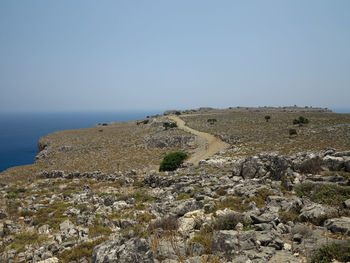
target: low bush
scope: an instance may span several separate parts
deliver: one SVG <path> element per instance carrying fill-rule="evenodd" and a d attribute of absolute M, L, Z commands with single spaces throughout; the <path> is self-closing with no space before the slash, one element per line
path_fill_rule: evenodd
<path fill-rule="evenodd" d="M 182 152 L 173 152 L 175 153 L 171 153 L 164 157 L 164 158 L 160 165 L 159 171 L 172 171 L 177 169 L 183 162 L 187 157 L 187 154 L 186 154 Z"/>
<path fill-rule="evenodd" d="M 255 196 L 249 197 L 247 200 L 248 203 L 252 201 L 254 201 L 259 208 L 264 207 L 266 205 L 267 197 L 272 195 L 276 195 L 273 192 L 266 188 L 261 188 L 256 192 Z"/>
<path fill-rule="evenodd" d="M 217 195 L 222 196 L 226 195 L 227 191 L 224 189 L 220 188 L 215 191 Z"/>
<path fill-rule="evenodd" d="M 303 173 L 309 173 L 314 174 L 318 173 L 322 170 L 321 166 L 322 162 L 321 158 L 312 158 L 314 159 L 310 159 L 303 162 L 299 168 L 300 172 Z"/>
<path fill-rule="evenodd" d="M 10 249 L 14 249 L 20 251 L 24 251 L 26 246 L 28 245 L 32 245 L 36 244 L 39 245 L 44 242 L 47 241 L 47 238 L 38 234 L 39 233 L 30 233 L 24 232 L 15 235 L 12 242 L 9 247 Z"/>
<path fill-rule="evenodd" d="M 301 197 L 305 196 L 310 198 L 311 201 L 318 203 L 335 206 L 341 206 L 344 201 L 350 198 L 350 187 L 346 186 L 341 186 L 334 184 L 320 184 L 304 183 L 298 185 L 294 188 L 298 196 Z"/>
<path fill-rule="evenodd" d="M 135 199 L 136 203 L 140 204 L 141 203 L 152 201 L 154 200 L 154 198 L 143 191 L 139 190 L 131 194 L 131 197 Z"/>
<path fill-rule="evenodd" d="M 289 134 L 290 136 L 295 135 L 297 135 L 297 133 L 296 129 L 289 129 Z"/>
<path fill-rule="evenodd" d="M 215 119 L 209 119 L 206 121 L 212 125 L 216 122 L 218 121 Z"/>
<path fill-rule="evenodd" d="M 77 261 L 84 257 L 89 258 L 91 258 L 94 247 L 95 247 L 108 239 L 104 238 L 101 238 L 90 242 L 85 242 L 78 245 L 72 249 L 70 250 L 64 250 L 58 257 L 60 261 L 60 262 L 64 263 L 73 262 L 79 262 Z"/>
<path fill-rule="evenodd" d="M 151 220 L 156 218 L 155 215 L 148 213 L 141 213 L 143 214 L 139 214 L 136 218 L 140 223 L 147 223 L 151 221 Z"/>
<path fill-rule="evenodd" d="M 228 208 L 235 211 L 239 212 L 243 212 L 247 210 L 247 204 L 243 202 L 243 201 L 240 197 L 232 196 L 233 197 L 228 197 L 216 203 L 216 207 L 215 207 L 214 211 L 219 209 L 220 210 L 224 210 L 222 209 Z"/>
<path fill-rule="evenodd" d="M 144 124 L 148 124 L 149 122 L 149 120 L 147 119 L 139 122 L 137 122 L 137 125 Z"/>
<path fill-rule="evenodd" d="M 89 228 L 89 237 L 92 238 L 100 236 L 107 235 L 111 234 L 112 231 L 111 230 L 109 227 L 106 227 L 99 224 L 95 224 L 95 225 Z"/>
<path fill-rule="evenodd" d="M 164 126 L 165 130 L 167 130 L 171 128 L 176 128 L 177 126 L 177 124 L 173 122 L 168 123 L 170 122 L 167 122 L 163 123 L 163 128 Z"/>
<path fill-rule="evenodd" d="M 336 244 L 326 245 L 319 248 L 313 255 L 311 259 L 311 263 L 326 263 L 333 262 L 333 260 L 336 260 L 342 262 L 349 262 L 350 260 L 350 243 L 346 243 L 344 244 Z"/>
<path fill-rule="evenodd" d="M 299 116 L 299 118 L 293 120 L 293 124 L 297 124 L 301 125 L 304 124 L 308 124 L 309 122 L 310 121 L 306 118 L 302 116 Z"/>
<path fill-rule="evenodd" d="M 244 226 L 248 226 L 249 225 L 246 221 L 243 215 L 238 213 L 231 213 L 223 216 L 218 217 L 217 216 L 213 222 L 213 226 L 215 230 L 231 230 L 235 229 L 235 228 L 238 223 L 242 223 Z"/>
<path fill-rule="evenodd" d="M 39 227 L 40 226 L 46 224 L 48 224 L 50 228 L 56 229 L 58 228 L 60 223 L 67 219 L 71 219 L 69 217 L 63 216 L 63 214 L 67 209 L 70 205 L 71 204 L 60 202 L 56 202 L 58 203 L 51 204 L 49 207 L 40 209 L 36 214 L 34 220 L 33 219 L 33 224 Z"/>
<path fill-rule="evenodd" d="M 298 213 L 294 211 L 279 211 L 279 218 L 282 223 L 286 224 L 290 221 L 295 222 L 293 223 L 300 222 L 301 222 L 301 219 Z"/>
<path fill-rule="evenodd" d="M 164 230 L 165 231 L 176 231 L 178 228 L 179 227 L 178 222 L 176 217 L 172 216 L 166 216 L 162 218 L 156 220 L 150 224 L 149 225 L 149 229 L 153 231 L 154 230 L 160 228 Z"/>
<path fill-rule="evenodd" d="M 203 246 L 205 250 L 206 254 L 211 254 L 213 241 L 213 234 L 212 229 L 208 228 L 204 228 L 206 229 L 201 229 L 200 232 L 193 237 L 188 241 L 188 244 L 190 247 L 191 243 L 197 243 L 203 245 Z"/>
<path fill-rule="evenodd" d="M 183 200 L 192 198 L 194 196 L 194 192 L 190 192 L 192 193 L 181 193 L 178 195 L 177 200 Z"/>

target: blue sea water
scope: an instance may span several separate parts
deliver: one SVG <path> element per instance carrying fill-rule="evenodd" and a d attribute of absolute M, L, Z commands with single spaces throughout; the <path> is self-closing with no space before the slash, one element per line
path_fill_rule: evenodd
<path fill-rule="evenodd" d="M 0 172 L 10 167 L 33 163 L 38 150 L 37 145 L 39 138 L 53 132 L 68 129 L 89 128 L 98 123 L 107 123 L 111 121 L 122 121 L 142 119 L 149 115 L 154 115 L 161 112 L 143 112 L 93 112 L 71 113 L 67 112 L 63 113 L 0 113 Z"/>

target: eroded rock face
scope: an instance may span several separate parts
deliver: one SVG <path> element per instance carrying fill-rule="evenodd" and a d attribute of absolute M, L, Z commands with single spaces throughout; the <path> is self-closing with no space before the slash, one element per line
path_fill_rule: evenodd
<path fill-rule="evenodd" d="M 145 138 L 144 142 L 148 147 L 161 148 L 171 147 L 182 146 L 194 146 L 196 142 L 195 143 L 196 137 L 194 136 L 170 136 L 165 133 L 166 134 L 160 133 L 159 134 L 155 134 L 151 136 Z"/>
<path fill-rule="evenodd" d="M 94 248 L 91 262 L 94 263 L 134 263 L 138 262 L 153 263 L 154 261 L 153 254 L 148 243 L 145 239 L 133 238 L 125 242 L 124 239 L 116 241 L 108 241 L 101 244 Z"/>
<path fill-rule="evenodd" d="M 262 153 L 258 155 L 242 159 L 234 164 L 232 171 L 232 176 L 240 176 L 246 179 L 268 177 L 274 180 L 279 180 L 284 176 L 288 176 L 292 173 L 312 173 L 319 172 L 323 170 L 338 171 L 350 171 L 350 159 L 347 152 L 322 151 L 318 152 L 301 153 L 291 156 L 285 156 L 274 153 Z"/>

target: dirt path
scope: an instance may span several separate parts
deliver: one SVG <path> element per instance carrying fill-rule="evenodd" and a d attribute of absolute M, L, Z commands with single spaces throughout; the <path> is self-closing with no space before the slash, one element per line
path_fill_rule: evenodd
<path fill-rule="evenodd" d="M 185 125 L 185 122 L 177 116 L 167 116 L 168 118 L 173 120 L 177 123 L 178 127 L 179 128 L 185 131 L 193 134 L 202 138 L 203 143 L 200 144 L 200 145 L 190 157 L 187 161 L 196 165 L 198 164 L 200 160 L 203 160 L 214 155 L 216 152 L 220 151 L 229 147 L 230 145 L 224 142 L 218 138 L 208 133 L 198 131 L 191 128 Z"/>

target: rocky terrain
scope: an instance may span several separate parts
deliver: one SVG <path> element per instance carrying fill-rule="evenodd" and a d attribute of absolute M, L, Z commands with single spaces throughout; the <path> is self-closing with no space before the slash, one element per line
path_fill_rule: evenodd
<path fill-rule="evenodd" d="M 147 121 L 129 126 L 98 126 L 85 132 L 86 139 L 79 131 L 65 132 L 43 138 L 40 142 L 40 152 L 34 165 L 20 169 L 9 170 L 1 174 L 0 195 L 1 206 L 0 213 L 0 262 L 38 262 L 45 263 L 62 262 L 93 263 L 122 262 L 180 262 L 193 263 L 212 262 L 331 262 L 332 258 L 322 261 L 325 251 L 338 251 L 337 262 L 348 261 L 350 228 L 350 151 L 331 149 L 317 150 L 285 155 L 275 152 L 263 152 L 250 156 L 231 155 L 233 148 L 226 149 L 195 165 L 185 162 L 180 169 L 170 172 L 159 172 L 146 164 L 136 165 L 134 169 L 122 162 L 132 160 L 132 156 L 128 156 L 116 167 L 103 165 L 103 158 L 93 166 L 85 164 L 78 169 L 65 161 L 81 154 L 90 163 L 90 156 L 96 157 L 99 149 L 113 145 L 113 136 L 119 135 L 119 142 L 124 139 L 127 146 L 127 133 L 133 130 L 133 135 L 138 134 L 141 138 L 130 139 L 131 145 L 142 152 L 146 148 L 148 154 L 159 151 L 163 154 L 182 149 L 190 153 L 200 139 L 177 129 L 164 129 L 162 123 L 168 119 L 153 118 Z M 94 136 L 105 135 L 100 141 L 92 141 L 89 148 L 85 145 Z M 90 170 L 101 165 L 102 169 Z M 118 129 L 126 133 L 124 137 Z M 160 161 L 158 156 L 153 162 Z"/>

